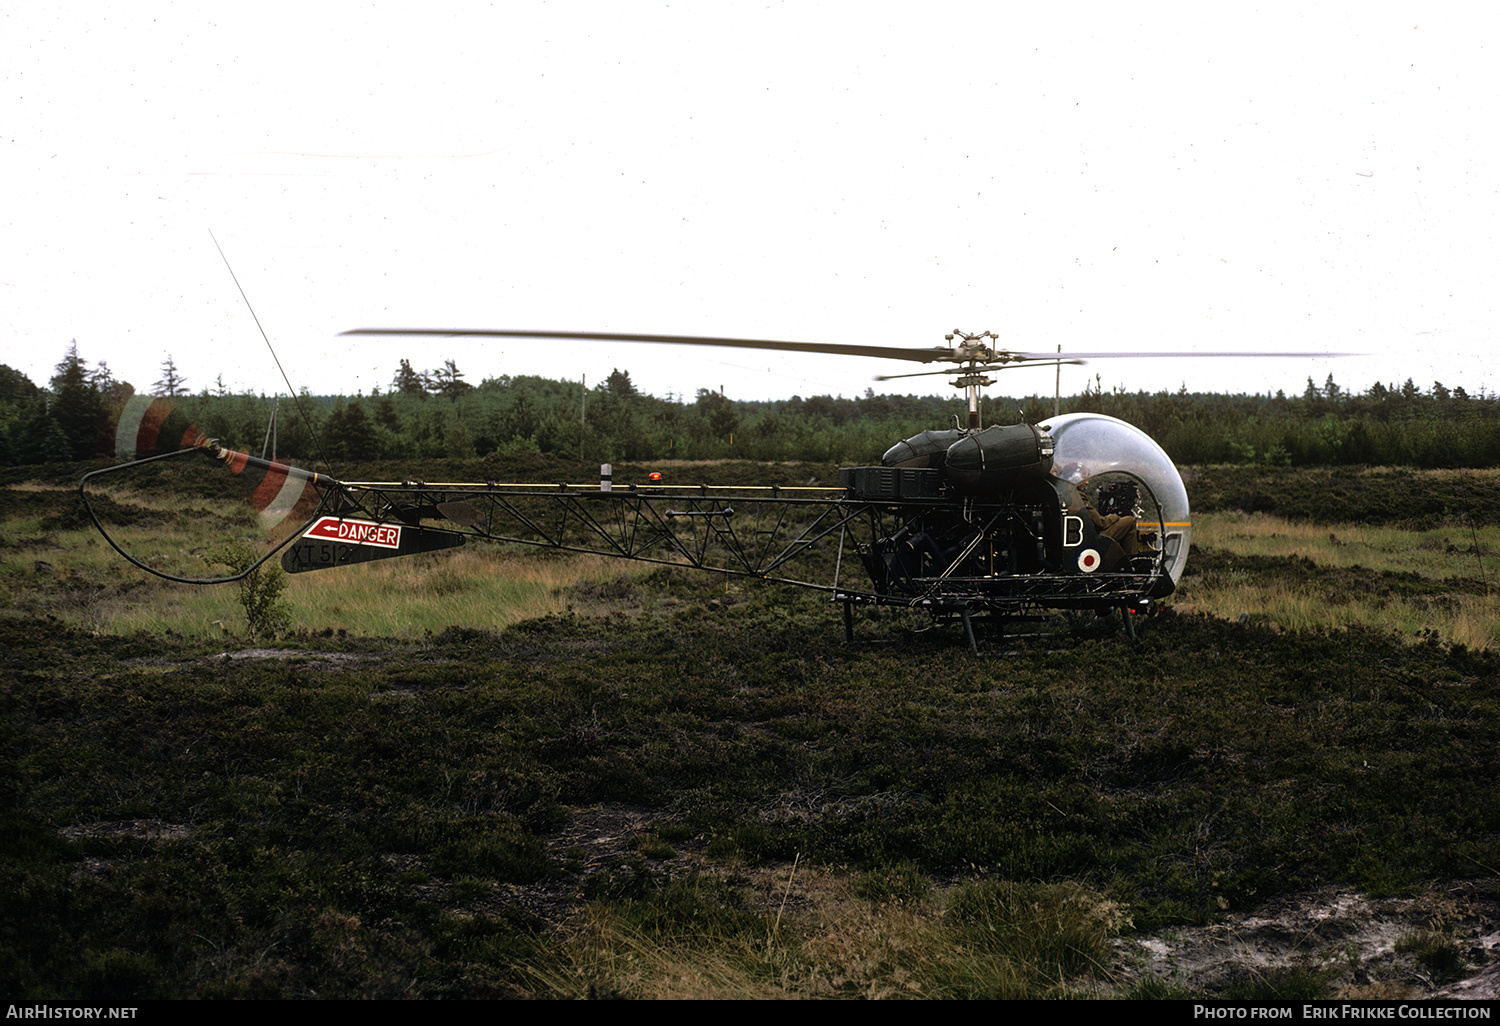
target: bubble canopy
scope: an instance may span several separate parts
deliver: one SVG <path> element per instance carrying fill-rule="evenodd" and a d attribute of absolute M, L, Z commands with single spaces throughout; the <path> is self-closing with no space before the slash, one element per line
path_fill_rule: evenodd
<path fill-rule="evenodd" d="M 1139 482 L 1161 510 L 1166 567 L 1175 585 L 1180 580 L 1191 540 L 1191 525 L 1188 499 L 1184 484 L 1171 459 L 1149 435 L 1125 421 L 1096 413 L 1077 413 L 1058 416 L 1038 426 L 1055 440 L 1054 473 L 1075 483 L 1107 474 L 1125 474 Z"/>

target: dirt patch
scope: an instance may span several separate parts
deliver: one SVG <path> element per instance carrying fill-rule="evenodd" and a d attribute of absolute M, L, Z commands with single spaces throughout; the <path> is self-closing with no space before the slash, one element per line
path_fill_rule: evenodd
<path fill-rule="evenodd" d="M 212 662 L 231 663 L 295 660 L 311 668 L 322 670 L 351 670 L 372 662 L 388 661 L 393 655 L 361 652 L 321 651 L 291 649 L 250 648 L 234 651 L 223 651 L 206 656 L 140 656 L 120 660 L 124 666 L 185 667 L 201 663 L 205 658 Z"/>
<path fill-rule="evenodd" d="M 94 837 L 126 837 L 142 840 L 177 840 L 192 837 L 196 832 L 195 828 L 187 825 L 167 823 L 158 819 L 138 819 L 100 822 L 63 827 L 59 832 L 69 840 Z"/>
<path fill-rule="evenodd" d="M 237 651 L 220 653 L 210 658 L 231 661 L 260 660 L 286 660 L 295 659 L 306 660 L 323 668 L 333 668 L 349 666 L 376 658 L 364 653 L 314 651 L 285 649 L 252 648 Z"/>
<path fill-rule="evenodd" d="M 1441 996 L 1486 999 L 1497 997 L 1500 968 L 1500 907 L 1489 881 L 1454 881 L 1412 899 L 1372 899 L 1352 892 L 1324 889 L 1276 899 L 1252 913 L 1208 927 L 1173 930 L 1116 940 L 1115 986 L 1126 986 L 1151 976 L 1198 994 L 1274 983 L 1296 975 L 1319 977 L 1334 996 L 1351 999 L 1427 998 Z"/>

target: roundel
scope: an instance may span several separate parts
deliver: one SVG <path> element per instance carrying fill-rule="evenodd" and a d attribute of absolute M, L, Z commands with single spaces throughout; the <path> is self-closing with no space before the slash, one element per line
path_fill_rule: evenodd
<path fill-rule="evenodd" d="M 1095 549 L 1085 549 L 1079 554 L 1077 562 L 1079 568 L 1082 572 L 1089 573 L 1093 572 L 1099 568 L 1101 561 L 1100 555 Z"/>

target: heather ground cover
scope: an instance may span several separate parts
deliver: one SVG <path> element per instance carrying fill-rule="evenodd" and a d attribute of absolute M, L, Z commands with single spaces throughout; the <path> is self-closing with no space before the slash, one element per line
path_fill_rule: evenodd
<path fill-rule="evenodd" d="M 1119 943 L 1165 930 L 1188 931 L 1326 887 L 1433 910 L 1406 939 L 1393 989 L 1464 972 L 1463 931 L 1493 915 L 1500 888 L 1500 661 L 1491 648 L 1385 622 L 1290 624 L 1256 609 L 1245 620 L 1188 609 L 1232 574 L 1269 585 L 1297 577 L 1352 592 L 1361 566 L 1386 584 L 1365 590 L 1394 608 L 1445 591 L 1485 597 L 1465 566 L 1492 546 L 1481 517 L 1466 555 L 1464 524 L 1384 523 L 1396 535 L 1357 535 L 1358 516 L 1320 524 L 1304 547 L 1331 533 L 1345 545 L 1278 551 L 1311 517 L 1287 517 L 1262 532 L 1247 510 L 1212 503 L 1180 605 L 1157 618 L 1134 646 L 1112 634 L 1011 643 L 997 658 L 975 659 L 958 637 L 876 620 L 848 647 L 835 611 L 815 595 L 722 582 L 668 569 L 574 566 L 548 584 L 560 607 L 495 625 L 492 595 L 469 588 L 493 569 L 441 562 L 399 585 L 416 600 L 425 587 L 461 599 L 437 628 L 364 630 L 353 582 L 347 625 L 297 623 L 308 600 L 291 594 L 293 626 L 280 637 L 247 639 L 231 593 L 206 631 L 191 606 L 146 625 L 113 620 L 135 606 L 161 607 L 177 589 L 116 573 L 49 483 L 7 487 L 0 642 L 0 862 L 0 978 L 17 1000 L 175 997 L 822 996 L 1327 995 L 1369 985 L 1370 963 L 1332 941 L 1289 970 L 1208 987 L 1121 961 Z M 1375 562 L 1409 536 L 1414 570 Z M 1433 896 L 1466 879 L 1464 906 Z"/>

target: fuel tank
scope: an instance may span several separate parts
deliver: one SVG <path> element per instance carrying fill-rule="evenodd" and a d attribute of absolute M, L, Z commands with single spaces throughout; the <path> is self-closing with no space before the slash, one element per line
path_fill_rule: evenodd
<path fill-rule="evenodd" d="M 941 470 L 946 481 L 956 491 L 973 495 L 991 495 L 1010 489 L 1021 483 L 1045 477 L 1052 467 L 1053 444 L 1051 437 L 1028 424 L 996 425 L 974 432 L 953 429 L 926 431 L 898 443 L 884 454 L 882 462 L 885 467 L 932 469 Z"/>
<path fill-rule="evenodd" d="M 976 495 L 992 495 L 1028 481 L 1039 480 L 1047 475 L 1053 465 L 1053 439 L 1030 424 L 1010 425 L 994 425 L 972 433 L 966 433 L 947 449 L 945 469 L 947 478 L 959 491 Z"/>
<path fill-rule="evenodd" d="M 949 447 L 964 436 L 965 432 L 955 429 L 942 430 L 928 430 L 897 443 L 884 453 L 882 464 L 886 467 L 921 469 L 943 469 Z"/>

